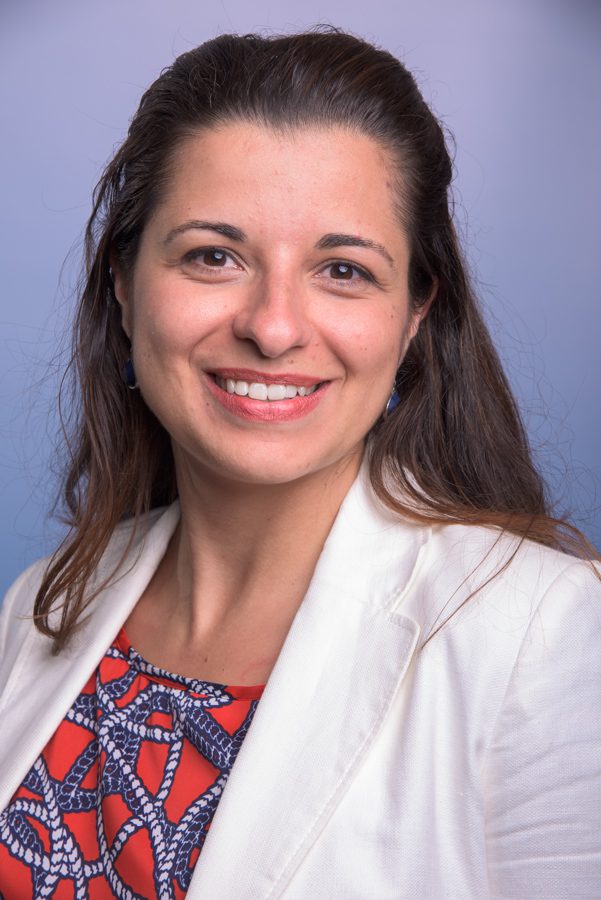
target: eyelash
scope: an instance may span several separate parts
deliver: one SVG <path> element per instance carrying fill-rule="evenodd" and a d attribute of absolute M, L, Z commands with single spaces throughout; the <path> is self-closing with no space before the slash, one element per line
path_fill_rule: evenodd
<path fill-rule="evenodd" d="M 202 262 L 201 258 L 207 254 L 212 253 L 219 253 L 223 254 L 238 265 L 237 261 L 231 252 L 216 246 L 208 246 L 194 249 L 185 254 L 183 258 L 183 263 L 195 263 L 200 265 L 205 269 L 213 269 L 218 270 L 223 267 L 217 266 L 209 266 L 203 263 Z"/>
<path fill-rule="evenodd" d="M 359 279 L 370 283 L 377 283 L 376 280 L 369 271 L 358 265 L 347 260 L 342 259 L 338 259 L 326 263 L 322 268 L 322 270 L 337 266 L 344 266 L 348 267 L 356 273 L 359 277 Z M 332 279 L 335 281 L 345 283 L 348 279 Z M 358 280 L 358 279 L 353 278 L 353 279 L 348 280 L 349 285 Z"/>
<path fill-rule="evenodd" d="M 366 269 L 356 264 L 344 259 L 336 259 L 327 262 L 321 266 L 320 272 L 336 266 L 346 266 L 356 273 L 359 278 L 347 279 L 331 279 L 341 284 L 352 284 L 359 280 L 365 281 L 372 284 L 378 283 L 375 277 Z M 216 266 L 210 266 L 203 264 L 200 258 L 206 254 L 214 252 L 223 254 L 238 265 L 236 258 L 231 252 L 215 245 L 193 249 L 184 255 L 183 260 L 184 263 L 190 262 L 199 265 L 205 270 L 219 270 L 226 267 Z"/>

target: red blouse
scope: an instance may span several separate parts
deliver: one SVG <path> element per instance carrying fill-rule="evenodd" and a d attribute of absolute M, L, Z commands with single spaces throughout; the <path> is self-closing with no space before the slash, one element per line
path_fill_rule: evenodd
<path fill-rule="evenodd" d="M 229 686 L 173 675 L 144 661 L 132 647 L 122 629 L 0 818 L 0 896 L 10 900 L 35 897 L 70 898 L 184 898 L 191 876 L 230 771 L 265 686 Z"/>

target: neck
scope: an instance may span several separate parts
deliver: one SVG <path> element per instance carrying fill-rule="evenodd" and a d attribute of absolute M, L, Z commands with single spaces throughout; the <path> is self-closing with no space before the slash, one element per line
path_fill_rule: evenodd
<path fill-rule="evenodd" d="M 215 631 L 236 619 L 259 618 L 269 623 L 281 619 L 289 624 L 306 591 L 325 541 L 341 503 L 358 471 L 361 457 L 355 455 L 330 467 L 288 483 L 271 485 L 235 483 L 194 471 L 178 460 L 178 482 L 182 515 L 180 525 L 164 561 L 161 581 L 170 587 L 162 594 L 169 598 L 170 614 L 177 617 L 191 639 Z"/>

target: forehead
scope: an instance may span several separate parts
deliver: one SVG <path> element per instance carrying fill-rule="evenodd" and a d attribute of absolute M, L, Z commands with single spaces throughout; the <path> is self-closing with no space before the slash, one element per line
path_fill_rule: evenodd
<path fill-rule="evenodd" d="M 390 153 L 370 136 L 337 126 L 325 127 L 304 127 L 282 130 L 247 122 L 232 122 L 188 136 L 179 143 L 172 154 L 161 199 L 156 212 L 161 218 L 195 214 L 202 208 L 205 213 L 235 219 L 242 216 L 248 225 L 266 226 L 268 220 L 290 230 L 320 226 L 322 219 L 328 219 L 329 231 L 336 227 L 372 228 L 399 229 L 399 178 Z"/>

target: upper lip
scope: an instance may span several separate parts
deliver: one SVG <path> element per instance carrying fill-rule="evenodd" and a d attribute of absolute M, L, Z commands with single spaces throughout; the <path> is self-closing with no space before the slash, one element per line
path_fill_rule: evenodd
<path fill-rule="evenodd" d="M 305 375 L 298 373 L 273 373 L 259 372 L 255 370 L 240 368 L 217 368 L 210 370 L 210 374 L 218 376 L 224 379 L 230 379 L 252 383 L 277 384 L 285 384 L 298 386 L 309 387 L 321 383 L 324 379 L 318 377 Z"/>

